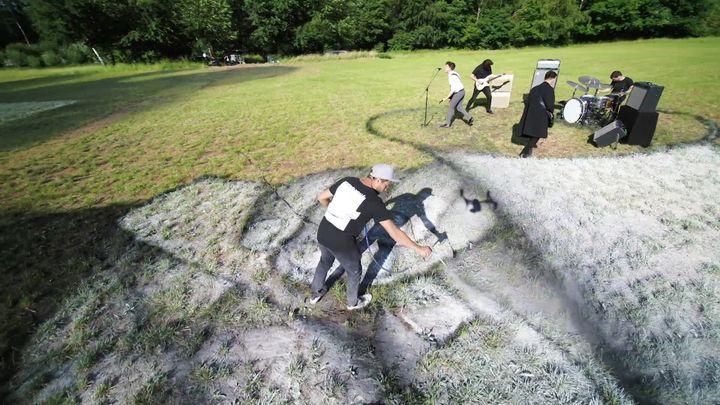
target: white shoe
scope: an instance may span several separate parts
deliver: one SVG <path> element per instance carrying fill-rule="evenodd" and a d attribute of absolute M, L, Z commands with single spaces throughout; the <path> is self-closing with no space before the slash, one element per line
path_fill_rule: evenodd
<path fill-rule="evenodd" d="M 310 305 L 314 305 L 318 303 L 324 296 L 325 295 L 324 293 L 319 295 L 318 295 L 308 300 L 308 302 Z"/>
<path fill-rule="evenodd" d="M 351 311 L 360 309 L 368 305 L 372 299 L 372 295 L 370 294 L 364 294 L 358 298 L 358 303 L 354 306 L 347 306 L 347 309 Z"/>

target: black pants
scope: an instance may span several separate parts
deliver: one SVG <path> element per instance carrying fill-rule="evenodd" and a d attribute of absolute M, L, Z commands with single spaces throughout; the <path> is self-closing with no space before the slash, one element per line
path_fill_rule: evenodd
<path fill-rule="evenodd" d="M 491 111 L 492 96 L 492 92 L 489 85 L 483 88 L 482 92 L 487 99 L 486 111 Z M 466 111 L 470 109 L 476 100 L 481 91 L 477 90 L 477 88 L 473 86 L 473 93 L 466 107 Z"/>
<path fill-rule="evenodd" d="M 347 305 L 352 306 L 356 305 L 358 301 L 358 290 L 362 273 L 361 264 L 361 255 L 356 246 L 343 251 L 334 251 L 320 244 L 319 246 L 321 257 L 316 269 L 311 288 L 314 296 L 326 294 L 327 290 L 325 283 L 328 271 L 331 267 L 336 259 L 340 262 L 340 267 L 337 271 L 341 273 L 344 269 L 348 276 L 347 291 Z"/>
<path fill-rule="evenodd" d="M 523 155 L 532 155 L 532 150 L 536 145 L 539 140 L 539 138 L 533 137 L 528 137 L 527 136 L 528 140 L 526 144 L 522 150 L 520 154 Z"/>

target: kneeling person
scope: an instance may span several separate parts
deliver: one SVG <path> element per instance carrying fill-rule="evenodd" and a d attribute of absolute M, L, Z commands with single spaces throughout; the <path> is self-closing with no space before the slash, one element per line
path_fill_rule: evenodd
<path fill-rule="evenodd" d="M 318 200 L 327 210 L 319 226 L 317 238 L 321 255 L 311 286 L 313 296 L 311 303 L 317 303 L 327 291 L 326 281 L 327 273 L 336 259 L 348 275 L 347 290 L 347 309 L 352 310 L 362 308 L 368 304 L 372 298 L 369 293 L 358 297 L 358 290 L 362 274 L 361 255 L 358 249 L 356 239 L 362 231 L 366 223 L 371 219 L 380 224 L 399 245 L 413 249 L 426 259 L 432 252 L 431 247 L 419 245 L 393 223 L 391 212 L 385 206 L 378 194 L 387 190 L 395 182 L 393 168 L 385 164 L 374 165 L 369 176 L 363 179 L 352 177 L 343 178 L 319 194 Z"/>

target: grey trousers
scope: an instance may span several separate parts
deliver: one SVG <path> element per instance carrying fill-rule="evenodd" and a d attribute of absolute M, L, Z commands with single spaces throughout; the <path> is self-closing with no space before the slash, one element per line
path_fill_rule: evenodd
<path fill-rule="evenodd" d="M 450 126 L 454 120 L 455 110 L 459 111 L 463 116 L 463 120 L 467 121 L 471 118 L 470 114 L 466 110 L 462 102 L 464 98 L 465 94 L 464 89 L 453 94 L 450 100 L 446 121 L 446 125 Z"/>
<path fill-rule="evenodd" d="M 319 248 L 321 253 L 321 257 L 316 269 L 314 277 L 311 286 L 313 296 L 322 295 L 327 292 L 327 287 L 325 283 L 327 277 L 327 273 L 336 259 L 340 262 L 340 268 L 335 272 L 340 272 L 343 268 L 346 272 L 348 277 L 346 293 L 348 306 L 355 306 L 358 301 L 358 291 L 362 272 L 361 263 L 361 255 L 357 248 L 346 251 L 333 251 L 319 243 Z"/>

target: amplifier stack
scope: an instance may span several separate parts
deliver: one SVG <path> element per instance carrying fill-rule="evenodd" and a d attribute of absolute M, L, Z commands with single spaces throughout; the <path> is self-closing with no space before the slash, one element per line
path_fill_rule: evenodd
<path fill-rule="evenodd" d="M 646 147 L 650 145 L 656 129 L 659 115 L 656 110 L 661 95 L 663 91 L 664 87 L 647 82 L 636 82 L 631 92 L 625 105 L 620 108 L 617 119 L 623 123 L 627 129 L 628 135 L 626 140 L 627 144 Z"/>

